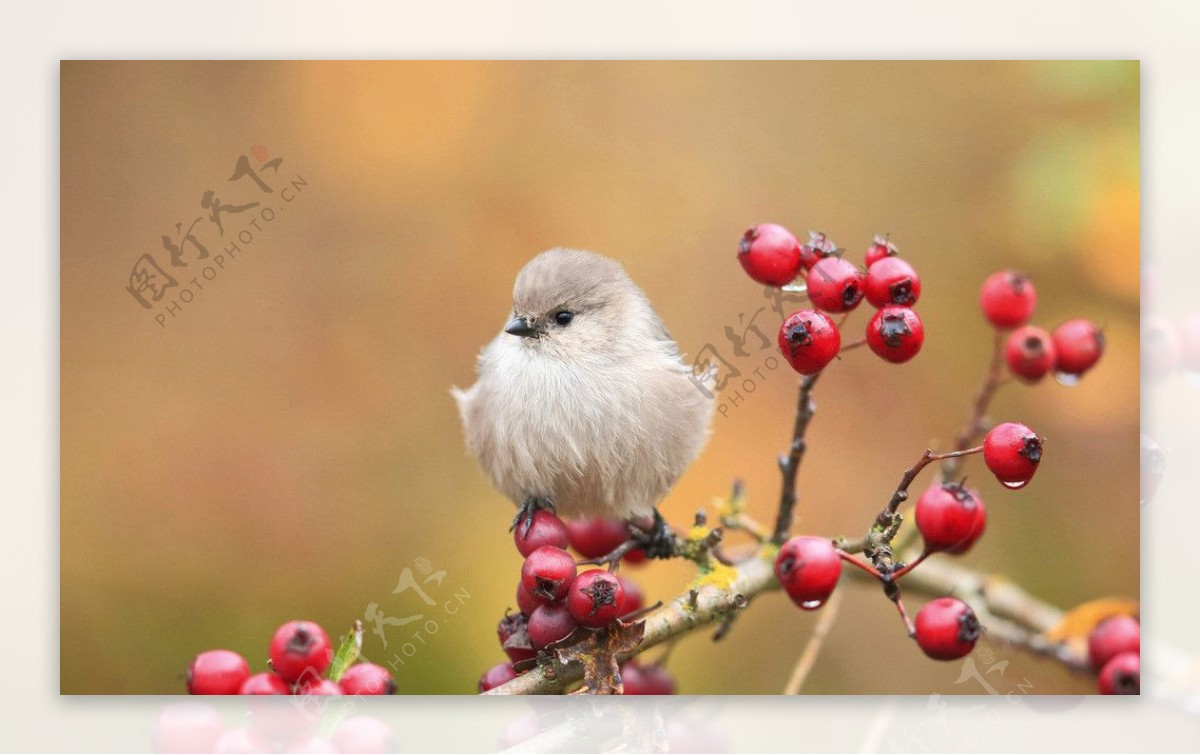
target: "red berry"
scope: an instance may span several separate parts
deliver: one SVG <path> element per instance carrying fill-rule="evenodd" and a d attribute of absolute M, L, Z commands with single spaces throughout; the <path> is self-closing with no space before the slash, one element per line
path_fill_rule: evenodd
<path fill-rule="evenodd" d="M 622 559 L 625 563 L 636 566 L 640 566 L 646 562 L 647 558 L 644 550 L 640 549 L 634 549 L 627 552 Z"/>
<path fill-rule="evenodd" d="M 1125 615 L 1118 615 L 1103 620 L 1093 629 L 1088 638 L 1089 661 L 1094 669 L 1100 669 L 1116 656 L 1125 652 L 1140 653 L 1140 623 L 1132 617 Z"/>
<path fill-rule="evenodd" d="M 499 623 L 497 631 L 499 640 L 503 650 L 514 663 L 537 656 L 533 648 L 527 632 L 527 617 L 522 614 L 506 614 Z"/>
<path fill-rule="evenodd" d="M 1102 669 L 1099 676 L 1099 690 L 1102 695 L 1140 695 L 1140 654 L 1132 652 L 1127 652 L 1118 655 L 1110 660 Z"/>
<path fill-rule="evenodd" d="M 807 292 L 810 299 L 816 307 L 827 312 L 837 313 L 850 311 L 857 307 L 863 297 L 864 282 L 862 273 L 851 263 L 839 257 L 829 257 L 820 260 L 812 266 L 807 275 Z"/>
<path fill-rule="evenodd" d="M 157 753 L 212 753 L 214 744 L 222 737 L 226 729 L 223 717 L 213 706 L 196 701 L 167 703 L 155 719 L 152 740 L 153 751 Z"/>
<path fill-rule="evenodd" d="M 986 525 L 986 514 L 983 502 L 976 491 L 970 489 L 959 483 L 945 483 L 929 487 L 918 498 L 915 509 L 915 521 L 929 551 L 942 551 L 953 554 L 961 554 L 969 550 L 982 534 Z"/>
<path fill-rule="evenodd" d="M 926 604 L 915 617 L 916 641 L 928 657 L 938 660 L 953 660 L 963 657 L 971 652 L 982 631 L 975 613 L 966 603 L 954 597 L 943 597 Z"/>
<path fill-rule="evenodd" d="M 1094 323 L 1085 319 L 1075 319 L 1064 323 L 1054 330 L 1052 338 L 1056 351 L 1056 368 L 1058 372 L 1073 376 L 1080 376 L 1095 365 L 1104 351 L 1105 340 L 1101 331 Z"/>
<path fill-rule="evenodd" d="M 576 622 L 585 627 L 594 628 L 605 626 L 622 615 L 621 608 L 624 598 L 622 585 L 616 576 L 604 569 L 590 569 L 579 575 L 572 584 L 566 603 L 569 613 Z"/>
<path fill-rule="evenodd" d="M 676 691 L 676 684 L 669 672 L 660 664 L 646 665 L 639 664 L 636 660 L 630 660 L 621 666 L 620 672 L 623 684 L 623 695 L 673 695 Z"/>
<path fill-rule="evenodd" d="M 523 587 L 525 586 L 519 582 L 517 587 L 516 596 L 516 600 L 520 613 L 527 617 L 531 614 L 536 607 L 542 603 Z"/>
<path fill-rule="evenodd" d="M 240 753 L 271 753 L 275 751 L 274 745 L 268 736 L 257 730 L 247 727 L 241 727 L 229 731 L 222 735 L 210 749 L 202 751 L 223 754 Z"/>
<path fill-rule="evenodd" d="M 819 372 L 838 355 L 841 344 L 840 334 L 833 322 L 826 314 L 812 310 L 799 310 L 788 317 L 781 326 L 778 337 L 779 350 L 797 372 L 804 375 L 811 375 Z"/>
<path fill-rule="evenodd" d="M 921 285 L 918 275 L 909 263 L 898 257 L 889 257 L 880 260 L 869 268 L 865 281 L 865 295 L 871 305 L 878 308 L 893 305 L 912 307 L 920 297 Z"/>
<path fill-rule="evenodd" d="M 868 323 L 866 331 L 867 344 L 875 354 L 889 362 L 900 363 L 906 362 L 916 356 L 923 344 L 924 336 L 923 324 L 918 315 L 911 309 L 897 306 L 888 306 L 878 311 Z"/>
<path fill-rule="evenodd" d="M 516 678 L 517 674 L 512 663 L 500 663 L 490 669 L 482 675 L 478 683 L 478 691 L 482 693 L 500 686 Z"/>
<path fill-rule="evenodd" d="M 579 626 L 566 606 L 561 605 L 540 605 L 529 618 L 527 630 L 532 646 L 538 650 L 567 637 Z"/>
<path fill-rule="evenodd" d="M 1005 357 L 1010 370 L 1015 375 L 1028 382 L 1035 382 L 1041 379 L 1054 367 L 1056 352 L 1050 336 L 1045 330 L 1034 326 L 1025 326 L 1013 331 L 1006 345 Z"/>
<path fill-rule="evenodd" d="M 621 593 L 622 597 L 620 601 L 618 615 L 623 617 L 642 608 L 644 604 L 644 595 L 640 587 L 632 580 L 618 574 L 617 578 L 620 583 L 622 588 Z"/>
<path fill-rule="evenodd" d="M 608 555 L 629 539 L 629 531 L 625 523 L 618 519 L 592 518 L 582 518 L 568 521 L 567 526 L 570 545 L 586 559 L 593 559 Z"/>
<path fill-rule="evenodd" d="M 794 235 L 780 225 L 765 223 L 751 227 L 744 233 L 739 243 L 738 258 L 747 274 L 757 282 L 772 286 L 780 287 L 791 283 L 801 271 L 800 246 Z"/>
<path fill-rule="evenodd" d="M 317 734 L 312 733 L 291 739 L 284 744 L 283 752 L 294 754 L 317 755 L 334 752 L 331 743 L 324 737 Z"/>
<path fill-rule="evenodd" d="M 187 688 L 190 695 L 230 695 L 237 694 L 242 685 L 251 676 L 248 664 L 242 656 L 230 650 L 213 650 L 200 653 L 190 664 L 187 674 Z"/>
<path fill-rule="evenodd" d="M 328 679 L 320 678 L 316 678 L 298 686 L 297 691 L 297 695 L 314 696 L 340 696 L 344 694 L 341 687 L 337 684 Z"/>
<path fill-rule="evenodd" d="M 263 672 L 249 677 L 240 687 L 237 694 L 242 695 L 291 695 L 291 687 L 275 673 Z"/>
<path fill-rule="evenodd" d="M 1141 471 L 1140 486 L 1140 500 L 1142 504 L 1151 500 L 1155 495 L 1165 473 L 1166 453 L 1154 440 L 1145 434 L 1140 435 L 1140 467 Z"/>
<path fill-rule="evenodd" d="M 822 259 L 839 256 L 840 251 L 833 241 L 820 232 L 810 232 L 809 242 L 800 247 L 800 262 L 803 270 L 809 270 Z"/>
<path fill-rule="evenodd" d="M 324 630 L 315 623 L 307 621 L 289 621 L 277 630 L 270 644 L 269 655 L 274 671 L 287 682 L 294 683 L 300 679 L 302 675 L 316 677 L 322 676 L 332 658 L 332 650 L 330 642 Z"/>
<path fill-rule="evenodd" d="M 1182 358 L 1182 348 L 1180 340 L 1172 323 L 1161 317 L 1150 316 L 1143 318 L 1141 325 L 1141 367 L 1143 375 L 1153 381 L 1161 380 L 1172 374 L 1180 365 Z"/>
<path fill-rule="evenodd" d="M 1182 368 L 1192 375 L 1200 373 L 1200 309 L 1189 314 L 1180 321 L 1177 332 L 1181 342 L 1182 352 Z"/>
<path fill-rule="evenodd" d="M 574 559 L 564 549 L 544 546 L 533 551 L 524 561 L 521 572 L 521 584 L 536 601 L 543 603 L 552 603 L 560 601 L 565 598 L 576 573 L 576 565 Z"/>
<path fill-rule="evenodd" d="M 513 531 L 515 545 L 522 556 L 527 556 L 539 547 L 548 546 L 565 550 L 569 543 L 567 525 L 553 513 L 543 509 L 535 512 L 528 527 L 524 521 L 519 522 Z"/>
<path fill-rule="evenodd" d="M 344 693 L 348 695 L 391 695 L 396 693 L 397 686 L 390 672 L 382 666 L 366 662 L 353 665 L 347 669 L 338 683 Z"/>
<path fill-rule="evenodd" d="M 842 569 L 842 561 L 835 548 L 827 538 L 809 536 L 791 538 L 780 549 L 775 564 L 775 572 L 782 586 L 795 604 L 806 610 L 814 610 L 820 608 L 836 588 Z"/>
<path fill-rule="evenodd" d="M 980 294 L 980 304 L 986 318 L 997 328 L 1012 328 L 1025 324 L 1031 317 L 1036 304 L 1036 292 L 1032 283 L 1025 275 L 1011 271 L 1002 271 L 993 274 L 984 281 Z"/>
<path fill-rule="evenodd" d="M 395 734 L 388 724 L 376 718 L 358 715 L 347 718 L 338 725 L 331 738 L 331 743 L 337 753 L 391 753 L 399 751 Z"/>
<path fill-rule="evenodd" d="M 865 264 L 868 270 L 877 262 L 888 257 L 893 257 L 899 254 L 898 249 L 885 237 L 875 236 L 872 244 L 867 250 L 865 256 Z"/>
<path fill-rule="evenodd" d="M 987 466 L 1002 484 L 1011 489 L 1019 489 L 1025 486 L 1034 476 L 1043 455 L 1044 440 L 1028 427 L 1018 423 L 1007 422 L 997 425 L 988 432 L 984 440 L 984 458 Z"/>

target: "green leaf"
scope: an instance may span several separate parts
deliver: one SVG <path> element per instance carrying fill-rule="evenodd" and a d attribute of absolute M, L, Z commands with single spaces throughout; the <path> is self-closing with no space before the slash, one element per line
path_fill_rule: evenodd
<path fill-rule="evenodd" d="M 339 681 L 346 671 L 359 657 L 361 653 L 363 634 L 363 626 L 361 620 L 356 620 L 348 633 L 343 639 L 337 650 L 327 671 L 327 678 L 335 683 Z"/>

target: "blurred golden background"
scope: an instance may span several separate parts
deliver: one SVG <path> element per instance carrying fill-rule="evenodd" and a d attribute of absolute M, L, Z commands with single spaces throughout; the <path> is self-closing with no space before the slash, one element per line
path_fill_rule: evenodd
<path fill-rule="evenodd" d="M 1035 277 L 1041 326 L 1084 315 L 1102 323 L 1110 344 L 1103 362 L 1078 386 L 1005 387 L 992 415 L 1025 421 L 1048 437 L 1047 463 L 1026 491 L 1004 492 L 976 459 L 965 468 L 989 505 L 989 532 L 963 563 L 1008 576 L 1060 607 L 1107 595 L 1138 596 L 1138 446 L 1139 70 L 1136 62 L 957 63 L 661 62 L 593 63 L 63 62 L 61 70 L 61 439 L 61 690 L 65 693 L 183 693 L 183 673 L 195 652 L 219 646 L 239 651 L 261 670 L 272 631 L 288 618 L 312 618 L 336 635 L 368 609 L 415 623 L 385 626 L 388 646 L 368 631 L 364 655 L 383 664 L 396 657 L 401 693 L 473 693 L 479 673 L 502 659 L 494 624 L 512 600 L 520 562 L 506 529 L 513 511 L 466 454 L 449 386 L 471 384 L 476 353 L 504 324 L 514 274 L 537 251 L 560 245 L 592 249 L 622 261 L 690 356 L 710 342 L 730 356 L 723 330 L 767 303 L 734 259 L 744 227 L 763 220 L 827 232 L 858 263 L 873 234 L 886 231 L 923 276 L 924 352 L 902 367 L 853 351 L 823 379 L 800 484 L 800 531 L 859 535 L 926 444 L 944 445 L 964 420 L 987 361 L 991 336 L 975 304 L 979 283 L 995 268 L 1018 267 Z M 977 683 L 957 684 L 961 664 L 926 661 L 876 587 L 853 582 L 806 693 L 981 693 Z M 788 441 L 796 380 L 778 371 L 715 423 L 711 443 L 662 508 L 679 525 L 742 477 L 755 513 L 769 520 L 780 484 L 774 459 Z M 816 621 L 776 592 L 755 602 L 719 646 L 697 632 L 675 649 L 670 662 L 682 693 L 778 693 Z M 1012 684 L 1024 678 L 1035 693 L 1092 693 L 1094 681 L 998 646 Z M 143 253 L 179 283 L 147 310 L 125 289 Z M 652 599 L 671 597 L 690 576 L 688 564 L 628 568 Z M 195 218 L 194 234 L 211 258 L 182 243 L 188 267 L 172 267 L 161 236 L 180 241 Z M 429 596 L 393 591 L 407 566 Z M 222 237 L 201 200 L 212 191 L 224 210 Z M 242 155 L 269 193 L 237 165 Z"/>

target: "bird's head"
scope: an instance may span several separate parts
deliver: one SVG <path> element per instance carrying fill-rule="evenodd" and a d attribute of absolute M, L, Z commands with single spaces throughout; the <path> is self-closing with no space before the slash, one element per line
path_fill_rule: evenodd
<path fill-rule="evenodd" d="M 605 345 L 618 344 L 639 330 L 644 298 L 617 262 L 589 252 L 569 249 L 553 249 L 539 255 L 526 264 L 517 277 L 513 295 L 513 312 L 503 331 L 532 348 L 553 352 L 580 352 Z"/>

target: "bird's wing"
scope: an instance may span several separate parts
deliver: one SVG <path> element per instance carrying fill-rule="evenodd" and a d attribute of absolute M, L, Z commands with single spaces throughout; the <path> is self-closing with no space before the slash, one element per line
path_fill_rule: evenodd
<path fill-rule="evenodd" d="M 651 331 L 656 339 L 663 342 L 669 347 L 669 351 L 674 358 L 683 359 L 677 343 L 657 313 L 650 307 L 651 318 Z"/>

